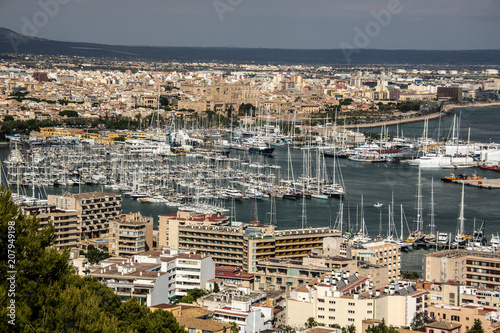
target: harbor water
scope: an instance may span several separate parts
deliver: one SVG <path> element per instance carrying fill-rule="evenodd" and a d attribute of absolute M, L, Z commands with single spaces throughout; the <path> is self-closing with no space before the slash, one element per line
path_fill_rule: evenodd
<path fill-rule="evenodd" d="M 339 158 L 338 163 L 347 195 L 343 198 L 344 212 L 343 231 L 360 229 L 363 215 L 368 234 L 373 238 L 380 233 L 385 237 L 388 231 L 390 203 L 394 201 L 394 223 L 399 235 L 401 227 L 401 206 L 404 213 L 403 224 L 404 237 L 408 236 L 409 230 L 414 230 L 416 217 L 418 168 L 404 163 L 370 163 L 356 162 Z M 461 185 L 452 183 L 442 182 L 441 178 L 450 174 L 450 170 L 434 169 L 422 169 L 421 176 L 423 218 L 425 231 L 429 231 L 430 213 L 431 182 L 433 182 L 435 231 L 456 234 L 461 198 Z M 276 199 L 277 229 L 334 226 L 339 210 L 340 198 L 331 198 L 326 200 L 314 199 L 301 200 Z M 500 191 L 465 186 L 465 233 L 470 234 L 484 223 L 488 241 L 492 234 L 500 233 Z M 500 142 L 500 133 L 497 128 L 500 123 L 500 107 L 491 107 L 458 109 L 455 113 L 461 120 L 460 139 L 466 140 L 470 126 L 470 140 L 478 142 Z M 301 176 L 304 158 L 308 153 L 304 150 L 285 147 L 276 147 L 273 156 L 264 156 L 241 151 L 231 151 L 230 157 L 243 157 L 251 163 L 261 163 L 280 166 L 281 178 L 287 179 L 290 173 L 290 159 L 295 177 Z M 250 198 L 235 201 L 235 217 L 237 221 L 248 222 L 254 220 L 256 215 L 262 224 L 270 221 L 271 199 L 254 200 Z M 154 217 L 156 226 L 159 214 L 175 213 L 178 209 L 161 203 L 144 203 L 124 196 L 122 203 L 122 212 L 139 211 L 144 215 Z M 402 271 L 410 270 L 421 272 L 423 255 L 434 249 L 417 249 L 402 253 Z M 453 115 L 442 119 L 429 121 L 429 137 L 436 139 L 439 131 L 441 138 L 446 138 L 453 121 Z M 97 191 L 114 192 L 109 188 L 102 188 L 98 185 L 47 187 L 43 190 L 48 194 L 60 194 L 64 192 L 76 192 Z M 396 135 L 396 131 L 409 138 L 421 137 L 423 130 L 423 123 L 412 123 L 388 128 L 389 135 Z M 500 178 L 500 173 L 474 168 L 462 170 L 469 175 L 474 173 L 487 178 Z M 325 164 L 332 179 L 333 158 L 325 158 Z M 0 160 L 6 159 L 9 153 L 9 148 L 0 148 Z M 230 208 L 231 203 L 228 199 L 221 202 L 226 208 Z M 385 204 L 381 209 L 373 206 L 376 202 Z M 381 133 L 379 128 L 369 130 L 374 133 Z M 316 158 L 315 152 L 311 151 L 311 158 Z M 336 181 L 340 181 L 338 174 Z"/>

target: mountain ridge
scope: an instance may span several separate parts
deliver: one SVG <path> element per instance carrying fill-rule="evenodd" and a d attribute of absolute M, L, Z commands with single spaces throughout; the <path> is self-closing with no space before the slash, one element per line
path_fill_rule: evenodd
<path fill-rule="evenodd" d="M 410 65 L 489 65 L 498 66 L 500 61 L 500 50 L 399 50 L 365 49 L 348 50 L 336 49 L 289 49 L 267 48 L 223 47 L 189 47 L 167 46 L 135 46 L 113 45 L 85 42 L 64 42 L 23 35 L 9 29 L 0 27 L 0 53 L 10 54 L 14 53 L 98 57 L 119 57 L 125 59 L 142 59 L 164 61 L 197 62 L 209 62 L 214 61 L 238 63 L 302 64 L 329 65 L 405 64 Z"/>

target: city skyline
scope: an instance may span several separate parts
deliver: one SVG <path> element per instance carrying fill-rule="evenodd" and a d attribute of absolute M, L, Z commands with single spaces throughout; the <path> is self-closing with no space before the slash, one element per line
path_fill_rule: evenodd
<path fill-rule="evenodd" d="M 500 23 L 497 19 L 500 13 L 500 3 L 493 0 L 483 0 L 472 2 L 461 0 L 431 0 L 413 1 L 409 0 L 343 1 L 314 0 L 307 2 L 295 0 L 276 0 L 269 2 L 258 0 L 165 1 L 149 0 L 140 3 L 129 0 L 109 0 L 104 2 L 92 0 L 44 0 L 24 2 L 5 0 L 0 5 L 0 17 L 3 27 L 31 36 L 61 41 L 89 42 L 116 45 L 228 47 L 304 49 L 412 49 L 439 50 L 500 49 L 500 39 L 492 37 L 495 31 L 500 31 Z"/>

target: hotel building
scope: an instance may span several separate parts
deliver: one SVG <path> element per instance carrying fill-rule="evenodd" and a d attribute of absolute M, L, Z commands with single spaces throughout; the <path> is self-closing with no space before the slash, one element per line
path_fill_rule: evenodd
<path fill-rule="evenodd" d="M 195 250 L 199 253 L 212 256 L 215 262 L 221 265 L 242 267 L 247 273 L 254 273 L 256 270 L 255 266 L 258 260 L 269 258 L 278 258 L 299 259 L 309 254 L 313 248 L 322 246 L 324 237 L 340 237 L 340 232 L 329 228 L 321 228 L 282 230 L 275 230 L 275 227 L 270 225 L 262 226 L 257 222 L 246 225 L 235 227 L 229 226 L 228 217 L 223 215 L 206 215 L 189 212 L 177 212 L 177 214 L 159 215 L 159 246 L 167 246 L 173 249 Z"/>
<path fill-rule="evenodd" d="M 50 222 L 54 226 L 56 238 L 53 245 L 58 249 L 75 248 L 79 247 L 81 233 L 78 212 L 74 210 L 64 210 L 58 209 L 54 206 L 39 206 L 37 207 L 23 207 L 24 212 L 28 215 L 35 215 L 40 222 L 40 227 L 46 227 Z"/>
<path fill-rule="evenodd" d="M 85 193 L 65 193 L 61 195 L 48 195 L 48 204 L 53 205 L 60 209 L 78 211 L 79 223 L 81 232 L 80 239 L 89 239 L 100 238 L 109 232 L 109 222 L 119 217 L 121 208 L 121 199 L 120 195 L 110 193 L 94 192 L 89 192 Z"/>

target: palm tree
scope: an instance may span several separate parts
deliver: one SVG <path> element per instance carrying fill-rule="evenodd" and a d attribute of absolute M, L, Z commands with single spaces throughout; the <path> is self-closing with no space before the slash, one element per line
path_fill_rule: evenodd
<path fill-rule="evenodd" d="M 314 317 L 309 317 L 306 322 L 305 324 L 306 328 L 310 328 L 309 329 L 314 327 L 318 325 L 318 324 L 315 319 Z"/>
<path fill-rule="evenodd" d="M 238 333 L 239 331 L 239 327 L 237 323 L 235 322 L 230 322 L 231 326 L 230 328 L 232 333 Z"/>

